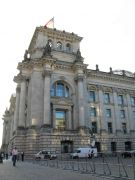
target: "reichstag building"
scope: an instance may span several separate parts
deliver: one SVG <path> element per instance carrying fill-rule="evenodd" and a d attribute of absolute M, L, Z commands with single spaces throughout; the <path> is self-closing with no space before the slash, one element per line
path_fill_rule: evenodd
<path fill-rule="evenodd" d="M 101 72 L 97 64 L 95 69 L 88 69 L 88 65 L 85 63 L 80 50 L 80 45 L 82 38 L 76 34 L 40 26 L 36 28 L 29 46 L 28 50 L 25 51 L 24 58 L 20 63 L 19 61 L 17 68 L 20 72 L 14 77 L 14 81 L 16 84 L 16 93 L 11 96 L 10 101 L 10 107 L 5 110 L 3 117 L 3 129 L 2 150 L 10 152 L 13 146 L 17 147 L 19 151 L 24 151 L 26 156 L 30 156 L 43 149 L 47 149 L 61 153 L 69 153 L 79 147 L 87 147 L 90 145 L 96 146 L 99 152 L 111 152 L 124 150 L 135 149 L 135 74 L 124 70 L 113 70 L 110 67 L 109 72 Z"/>

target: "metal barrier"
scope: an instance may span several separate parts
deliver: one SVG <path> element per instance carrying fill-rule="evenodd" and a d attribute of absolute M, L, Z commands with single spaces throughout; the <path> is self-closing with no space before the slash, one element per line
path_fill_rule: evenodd
<path fill-rule="evenodd" d="M 89 158 L 79 159 L 70 159 L 70 155 L 69 157 L 67 153 L 65 156 L 63 155 L 58 156 L 58 158 L 54 160 L 47 160 L 49 159 L 41 160 L 32 160 L 32 162 L 43 166 L 47 166 L 51 167 L 60 168 L 64 170 L 69 170 L 76 171 L 80 173 L 94 174 L 96 175 L 122 179 L 123 178 L 125 178 L 129 180 L 135 180 L 135 157 L 133 154 L 131 158 L 124 158 L 123 159 L 122 154 L 118 153 L 114 155 L 105 153 L 103 155 L 103 153 L 98 156 L 99 157 L 94 157 L 90 159 Z"/>

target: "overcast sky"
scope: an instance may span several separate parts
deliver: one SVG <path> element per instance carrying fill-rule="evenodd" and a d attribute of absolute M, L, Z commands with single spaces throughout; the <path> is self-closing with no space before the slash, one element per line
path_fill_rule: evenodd
<path fill-rule="evenodd" d="M 17 66 L 18 62 L 22 61 L 25 51 L 28 47 L 36 27 L 45 25 L 48 20 L 54 17 L 54 25 L 56 29 L 63 30 L 70 32 L 73 32 L 83 37 L 81 45 L 81 53 L 84 58 L 84 62 L 89 65 L 89 69 L 95 69 L 96 64 L 98 64 L 101 71 L 109 71 L 110 66 L 114 70 L 119 69 L 123 69 L 128 71 L 135 72 L 135 0 L 79 0 L 70 0 L 66 1 L 62 0 L 24 0 L 20 1 L 16 0 L 1 0 L 0 5 L 0 63 L 1 61 L 0 78 L 1 85 L 0 92 L 0 144 L 1 146 L 2 132 L 2 126 L 3 122 L 2 118 L 6 107 L 9 107 L 9 101 L 11 94 L 15 92 L 16 85 L 13 81 L 13 77 L 18 73 Z"/>

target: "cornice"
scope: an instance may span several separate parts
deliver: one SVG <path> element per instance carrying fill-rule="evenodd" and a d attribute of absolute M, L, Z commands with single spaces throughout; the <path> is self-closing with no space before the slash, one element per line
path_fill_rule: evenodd
<path fill-rule="evenodd" d="M 76 41 L 81 41 L 82 39 L 82 37 L 80 37 L 76 34 L 63 31 L 57 30 L 55 29 L 57 28 L 51 29 L 53 28 L 44 28 L 42 25 L 41 27 L 37 27 L 37 31 L 40 32 L 42 32 L 46 35 L 51 38 L 59 39 L 73 42 Z"/>
<path fill-rule="evenodd" d="M 125 95 L 129 94 L 130 95 L 135 96 L 135 90 L 128 89 L 124 88 L 123 89 L 121 88 L 107 86 L 94 84 L 89 84 L 88 83 L 87 88 L 90 92 L 90 90 L 96 91 L 101 90 L 104 92 L 110 92 L 111 93 L 116 92 L 117 94 L 121 94 Z"/>
<path fill-rule="evenodd" d="M 86 64 L 80 63 L 78 62 L 76 63 L 71 67 L 75 70 L 81 70 L 79 69 L 83 70 L 86 70 L 88 65 Z"/>
<path fill-rule="evenodd" d="M 118 75 L 105 72 L 102 72 L 94 70 L 87 70 L 86 73 L 87 77 L 92 77 L 90 78 L 105 80 L 115 82 L 130 84 L 134 84 L 135 86 L 135 80 L 132 76 L 132 78 L 130 77 Z"/>
<path fill-rule="evenodd" d="M 40 59 L 36 59 L 28 61 L 26 61 L 18 63 L 18 65 L 17 69 L 21 71 L 24 70 L 31 70 L 36 67 L 39 68 L 43 68 L 44 64 L 50 64 L 51 66 L 56 62 L 56 58 L 52 58 L 47 56 L 45 57 Z"/>

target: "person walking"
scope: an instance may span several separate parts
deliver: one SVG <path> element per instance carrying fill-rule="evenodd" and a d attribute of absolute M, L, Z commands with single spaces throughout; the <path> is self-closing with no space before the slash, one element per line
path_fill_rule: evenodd
<path fill-rule="evenodd" d="M 18 153 L 18 151 L 16 147 L 14 147 L 12 151 L 12 156 L 13 166 L 16 166 L 16 162 Z"/>
<path fill-rule="evenodd" d="M 22 150 L 21 154 L 21 158 L 23 162 L 24 160 L 24 152 Z"/>

